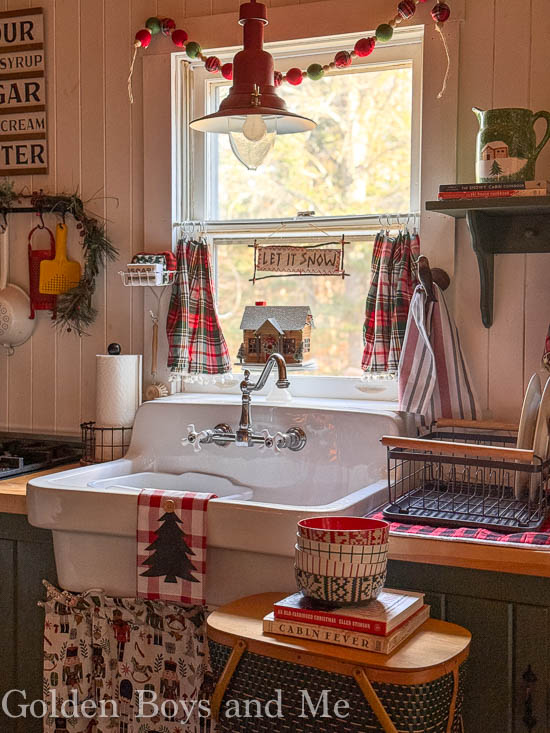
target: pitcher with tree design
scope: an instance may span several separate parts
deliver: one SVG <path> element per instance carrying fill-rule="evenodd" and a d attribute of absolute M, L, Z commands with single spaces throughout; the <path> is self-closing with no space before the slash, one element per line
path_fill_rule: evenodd
<path fill-rule="evenodd" d="M 530 110 L 519 108 L 507 108 L 484 110 L 474 107 L 473 111 L 479 121 L 480 129 L 477 137 L 476 154 L 476 182 L 519 182 L 535 179 L 535 167 L 538 156 L 550 138 L 550 113 L 545 111 L 534 113 Z M 537 144 L 534 124 L 539 117 L 545 119 L 547 127 L 541 141 Z"/>

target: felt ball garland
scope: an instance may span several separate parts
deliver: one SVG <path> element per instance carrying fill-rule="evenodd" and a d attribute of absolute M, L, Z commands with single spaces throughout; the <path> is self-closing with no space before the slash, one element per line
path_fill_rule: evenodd
<path fill-rule="evenodd" d="M 392 39 L 396 25 L 413 17 L 419 4 L 428 0 L 400 0 L 397 5 L 397 13 L 386 23 L 380 24 L 376 29 L 374 36 L 359 39 L 351 51 L 344 49 L 335 54 L 333 61 L 327 64 L 311 63 L 305 71 L 296 67 L 289 69 L 285 74 L 275 70 L 274 79 L 274 87 L 280 87 L 283 81 L 297 87 L 305 79 L 320 81 L 328 71 L 347 68 L 352 64 L 355 57 L 362 58 L 369 56 L 374 50 L 377 42 L 386 43 Z M 221 73 L 224 78 L 230 81 L 233 79 L 233 64 L 229 62 L 223 64 L 218 57 L 204 55 L 198 42 L 189 40 L 188 34 L 185 30 L 177 28 L 175 21 L 170 18 L 160 18 L 153 16 L 147 19 L 144 27 L 135 34 L 134 49 L 128 81 L 129 100 L 133 103 L 132 84 L 132 76 L 138 48 L 148 48 L 154 36 L 160 34 L 171 38 L 175 46 L 184 49 L 188 58 L 201 61 L 209 73 Z M 431 15 L 441 36 L 447 57 L 447 67 L 442 88 L 438 98 L 442 96 L 445 90 L 450 70 L 450 57 L 447 43 L 442 31 L 443 24 L 450 18 L 451 10 L 447 2 L 440 0 L 432 8 Z"/>

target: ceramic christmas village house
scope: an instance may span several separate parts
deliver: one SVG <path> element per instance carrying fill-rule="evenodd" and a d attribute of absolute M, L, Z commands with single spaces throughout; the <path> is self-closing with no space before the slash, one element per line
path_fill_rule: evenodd
<path fill-rule="evenodd" d="M 258 364 L 265 363 L 271 354 L 277 352 L 283 355 L 287 364 L 302 364 L 311 359 L 311 331 L 314 326 L 312 313 L 309 306 L 268 306 L 263 302 L 257 302 L 255 306 L 246 306 L 239 329 L 243 330 L 243 342 L 239 350 L 238 358 L 242 364 Z"/>

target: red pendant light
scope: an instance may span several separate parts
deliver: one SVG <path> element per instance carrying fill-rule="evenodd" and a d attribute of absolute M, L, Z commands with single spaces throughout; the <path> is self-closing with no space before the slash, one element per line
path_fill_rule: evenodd
<path fill-rule="evenodd" d="M 191 128 L 203 132 L 229 134 L 232 150 L 239 160 L 249 169 L 256 169 L 263 161 L 273 146 L 277 135 L 305 132 L 315 128 L 316 123 L 309 119 L 288 111 L 285 102 L 277 95 L 274 80 L 274 63 L 272 55 L 263 49 L 264 28 L 267 23 L 266 5 L 254 0 L 241 5 L 239 22 L 243 27 L 243 50 L 237 53 L 233 61 L 233 84 L 228 95 L 221 103 L 218 111 L 189 123 Z"/>

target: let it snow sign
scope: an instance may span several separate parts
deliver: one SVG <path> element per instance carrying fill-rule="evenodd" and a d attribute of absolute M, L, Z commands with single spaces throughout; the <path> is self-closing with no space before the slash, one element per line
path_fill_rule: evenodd
<path fill-rule="evenodd" d="M 254 245 L 254 274 L 251 282 L 270 277 L 295 276 L 335 276 L 344 277 L 348 274 L 344 272 L 344 247 L 346 243 L 343 237 L 340 242 L 332 242 L 320 245 L 307 246 L 293 245 Z M 256 272 L 267 272 L 280 273 L 277 275 L 270 275 L 258 276 Z M 339 244 L 338 250 L 329 246 Z"/>
<path fill-rule="evenodd" d="M 47 173 L 48 167 L 47 133 L 46 124 L 46 89 L 43 12 L 42 8 L 26 8 L 18 10 L 0 12 L 0 176 L 6 176 Z"/>

